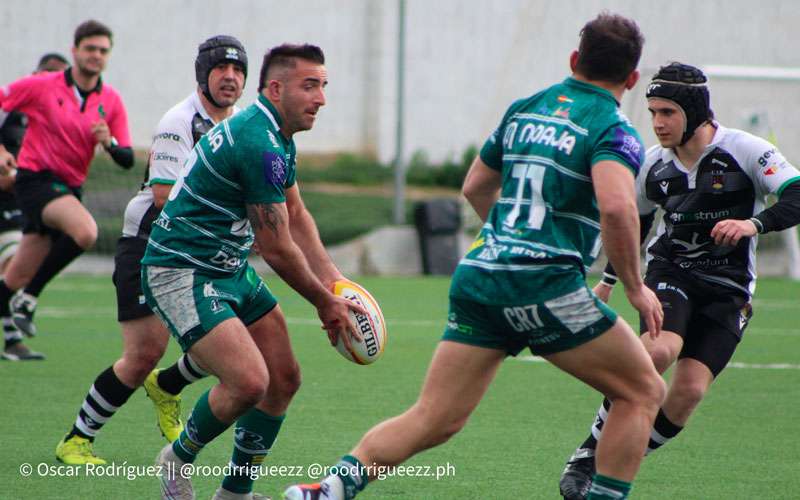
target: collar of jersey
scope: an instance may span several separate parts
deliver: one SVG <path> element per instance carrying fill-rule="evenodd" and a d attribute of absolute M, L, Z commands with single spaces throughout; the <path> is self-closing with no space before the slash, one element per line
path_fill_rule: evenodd
<path fill-rule="evenodd" d="M 279 114 L 274 106 L 263 94 L 258 94 L 257 104 L 259 108 L 267 117 L 272 123 L 275 127 L 276 131 L 280 131 L 280 128 L 282 124 L 281 118 Z"/>
<path fill-rule="evenodd" d="M 619 103 L 613 95 L 607 90 L 595 85 L 585 82 L 576 79 L 572 77 L 568 77 L 564 80 L 563 84 L 567 86 L 577 88 L 586 91 L 595 93 L 612 100 L 619 107 Z"/>
<path fill-rule="evenodd" d="M 77 86 L 72 76 L 71 71 L 72 67 L 68 67 L 64 72 L 66 83 L 68 87 L 73 86 L 77 87 Z M 102 77 L 98 77 L 97 83 L 95 87 L 88 92 L 90 93 L 95 92 L 99 94 L 102 90 Z"/>

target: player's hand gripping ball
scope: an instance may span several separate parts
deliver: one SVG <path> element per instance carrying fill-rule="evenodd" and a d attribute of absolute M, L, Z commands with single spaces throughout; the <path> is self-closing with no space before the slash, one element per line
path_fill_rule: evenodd
<path fill-rule="evenodd" d="M 365 316 L 350 310 L 351 321 L 364 340 L 358 342 L 351 337 L 351 349 L 347 348 L 340 337 L 335 347 L 341 355 L 352 362 L 363 365 L 373 363 L 380 358 L 384 351 L 387 338 L 386 324 L 381 310 L 376 300 L 363 287 L 349 280 L 340 280 L 334 283 L 333 294 L 343 297 L 360 305 L 370 313 Z"/>

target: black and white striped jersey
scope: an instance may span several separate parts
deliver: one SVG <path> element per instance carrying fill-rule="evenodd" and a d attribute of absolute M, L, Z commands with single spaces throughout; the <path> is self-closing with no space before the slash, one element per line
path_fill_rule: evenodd
<path fill-rule="evenodd" d="M 637 177 L 638 211 L 643 215 L 650 214 L 658 208 L 664 209 L 655 237 L 647 244 L 647 262 L 654 259 L 673 263 L 698 278 L 751 295 L 755 290 L 757 237 L 741 239 L 736 246 L 721 246 L 714 243 L 710 233 L 716 223 L 726 219 L 747 219 L 765 209 L 765 197 L 771 193 L 779 195 L 786 186 L 800 179 L 800 172 L 784 158 L 774 145 L 765 140 L 743 131 L 723 127 L 715 122 L 716 130 L 713 140 L 706 148 L 696 165 L 687 167 L 678 159 L 673 150 L 655 146 L 647 150 L 645 162 Z"/>

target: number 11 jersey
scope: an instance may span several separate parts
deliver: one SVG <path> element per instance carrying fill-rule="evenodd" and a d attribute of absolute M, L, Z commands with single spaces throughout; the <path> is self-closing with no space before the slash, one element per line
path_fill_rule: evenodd
<path fill-rule="evenodd" d="M 612 160 L 630 168 L 635 176 L 643 161 L 644 149 L 639 135 L 621 111 L 615 97 L 605 89 L 568 77 L 561 83 L 513 103 L 505 114 L 500 124 L 481 149 L 480 158 L 487 166 L 500 172 L 502 177 L 501 192 L 477 238 L 459 264 L 451 286 L 451 296 L 486 304 L 520 304 L 546 300 L 571 291 L 584 282 L 585 270 L 594 262 L 601 248 L 599 214 L 592 184 L 591 167 L 601 161 Z M 602 186 L 613 191 L 615 186 Z"/>

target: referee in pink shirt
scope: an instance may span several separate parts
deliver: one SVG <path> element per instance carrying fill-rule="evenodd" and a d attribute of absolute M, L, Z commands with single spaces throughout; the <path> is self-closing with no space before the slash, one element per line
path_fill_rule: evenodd
<path fill-rule="evenodd" d="M 75 32 L 72 53 L 74 65 L 63 72 L 38 74 L 26 77 L 0 88 L 0 107 L 7 112 L 15 110 L 28 114 L 29 125 L 17 161 L 0 145 L 0 170 L 7 175 L 16 173 L 16 196 L 23 215 L 23 235 L 18 250 L 12 259 L 0 284 L 0 314 L 4 328 L 17 328 L 30 337 L 36 333 L 32 320 L 38 296 L 47 283 L 72 261 L 95 243 L 97 236 L 96 222 L 81 202 L 81 187 L 87 175 L 97 144 L 101 144 L 117 164 L 126 169 L 134 164 L 126 111 L 119 94 L 100 79 L 112 47 L 112 32 L 107 26 L 91 19 L 78 26 Z"/>

